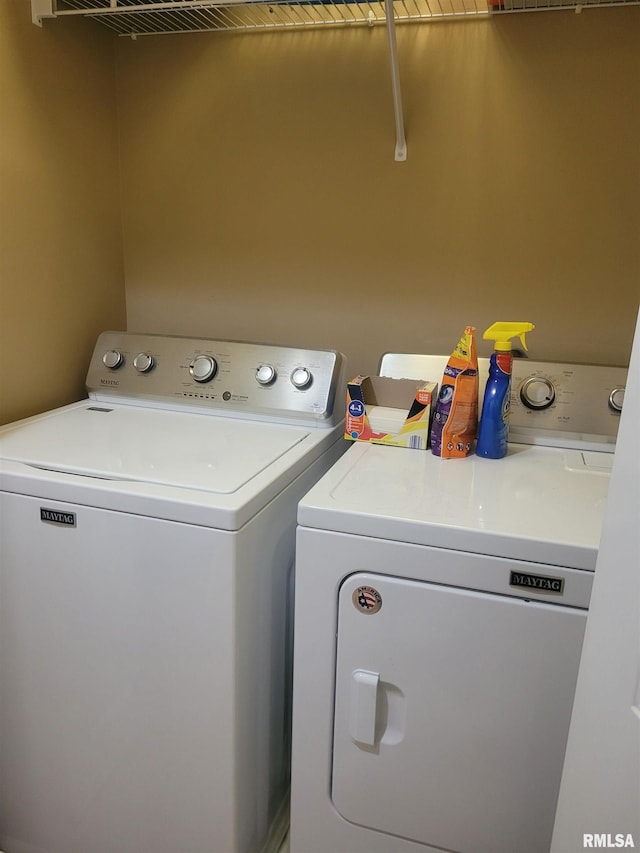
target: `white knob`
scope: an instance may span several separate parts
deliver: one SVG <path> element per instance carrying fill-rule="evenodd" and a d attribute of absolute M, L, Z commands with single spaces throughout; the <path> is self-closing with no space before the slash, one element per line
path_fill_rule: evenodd
<path fill-rule="evenodd" d="M 523 404 L 531 409 L 538 410 L 542 410 L 551 406 L 555 399 L 556 393 L 552 382 L 548 378 L 537 376 L 532 376 L 524 381 L 520 389 L 520 397 Z"/>
<path fill-rule="evenodd" d="M 103 363 L 108 369 L 115 370 L 121 366 L 124 362 L 124 356 L 116 349 L 105 352 L 102 358 Z"/>
<path fill-rule="evenodd" d="M 613 411 L 617 412 L 621 412 L 623 405 L 625 390 L 625 388 L 620 387 L 613 389 L 609 397 L 609 406 Z"/>
<path fill-rule="evenodd" d="M 213 357 L 206 355 L 200 355 L 193 359 L 189 366 L 189 372 L 195 381 L 203 383 L 211 380 L 215 375 L 217 371 L 217 363 Z"/>
<path fill-rule="evenodd" d="M 271 364 L 260 364 L 256 371 L 255 376 L 257 382 L 262 385 L 268 385 L 275 381 L 277 374 L 276 370 Z"/>
<path fill-rule="evenodd" d="M 311 384 L 312 379 L 312 375 L 309 369 L 304 367 L 298 367 L 291 373 L 290 380 L 294 387 L 302 389 Z"/>
<path fill-rule="evenodd" d="M 148 372 L 153 368 L 155 363 L 152 355 L 145 352 L 140 352 L 134 359 L 133 364 L 135 369 L 140 373 L 144 373 Z"/>

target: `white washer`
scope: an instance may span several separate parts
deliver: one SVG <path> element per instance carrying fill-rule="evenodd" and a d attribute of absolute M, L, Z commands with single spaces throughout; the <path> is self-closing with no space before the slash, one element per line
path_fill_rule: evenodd
<path fill-rule="evenodd" d="M 310 491 L 299 505 L 296 566 L 291 840 L 291 853 L 406 853 L 429 850 L 462 853 L 548 853 L 587 612 L 626 372 L 622 369 L 520 362 L 514 367 L 510 447 L 506 459 L 441 460 L 428 452 L 356 443 Z M 393 355 L 384 358 L 381 373 L 437 380 L 446 361 Z"/>
<path fill-rule="evenodd" d="M 340 353 L 242 343 L 112 332 L 99 337 L 86 380 L 90 399 L 2 428 L 0 438 L 0 849 L 8 853 L 233 853 L 276 849 L 287 827 L 290 734 L 290 586 L 297 501 L 342 453 L 342 394 L 333 413 L 336 390 L 344 380 Z"/>

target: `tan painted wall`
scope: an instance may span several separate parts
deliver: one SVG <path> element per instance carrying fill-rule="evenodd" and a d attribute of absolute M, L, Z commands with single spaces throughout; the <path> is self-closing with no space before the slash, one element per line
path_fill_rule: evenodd
<path fill-rule="evenodd" d="M 42 29 L 32 25 L 27 0 L 1 0 L 0 5 L 0 99 L 2 118 L 0 141 L 0 424 L 79 399 L 84 392 L 84 378 L 96 335 L 107 325 L 122 328 L 126 322 L 117 172 L 116 108 L 113 59 L 114 41 L 106 31 L 84 21 L 48 21 Z"/>
<path fill-rule="evenodd" d="M 125 324 L 118 174 L 123 186 L 123 223 L 129 329 L 231 337 L 340 348 L 349 355 L 353 371 L 371 372 L 383 350 L 450 351 L 466 322 L 483 328 L 495 319 L 528 318 L 539 326 L 530 339 L 532 357 L 625 363 L 640 294 L 640 51 L 639 7 L 516 15 L 496 20 L 400 26 L 398 36 L 409 155 L 404 165 L 393 162 L 393 122 L 385 35 L 382 28 L 246 35 L 214 34 L 118 39 L 91 22 L 68 18 L 33 27 L 26 0 L 0 3 L 0 92 L 3 114 L 0 155 L 0 421 L 7 421 L 79 398 L 93 341 L 100 330 Z M 121 170 L 117 162 L 116 105 L 120 114 Z M 114 89 L 113 53 L 117 55 L 117 104 Z"/>
<path fill-rule="evenodd" d="M 131 330 L 217 336 L 339 348 L 349 355 L 352 371 L 372 372 L 383 350 L 450 352 L 467 322 L 482 330 L 494 320 L 525 319 L 538 324 L 529 341 L 532 358 L 626 363 L 640 294 L 640 7 L 514 15 L 493 20 L 399 26 L 397 32 L 409 154 L 404 165 L 393 161 L 394 130 L 385 33 L 380 28 L 267 34 L 194 34 L 117 41 L 128 317 Z"/>

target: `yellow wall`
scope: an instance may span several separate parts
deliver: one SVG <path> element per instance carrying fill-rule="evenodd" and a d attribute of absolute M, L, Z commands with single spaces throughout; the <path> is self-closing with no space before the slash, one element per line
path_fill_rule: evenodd
<path fill-rule="evenodd" d="M 125 311 L 117 169 L 117 146 L 113 39 L 105 31 L 83 21 L 48 21 L 42 29 L 32 25 L 27 0 L 1 0 L 0 5 L 0 96 L 2 123 L 0 137 L 0 422 L 6 422 L 81 398 L 84 392 L 84 379 L 95 338 L 104 327 L 124 327 Z"/>
<path fill-rule="evenodd" d="M 0 4 L 0 90 L 4 122 L 0 142 L 0 420 L 7 421 L 81 397 L 88 357 L 99 330 L 125 326 L 124 281 L 130 330 L 252 339 L 341 349 L 350 357 L 351 371 L 373 372 L 383 350 L 450 352 L 467 322 L 481 329 L 497 319 L 527 319 L 538 324 L 529 341 L 533 358 L 626 363 L 640 294 L 640 7 L 514 15 L 490 20 L 399 26 L 398 43 L 409 156 L 407 163 L 393 162 L 394 130 L 385 32 L 382 28 L 246 34 L 194 34 L 120 40 L 94 22 L 68 18 L 31 25 L 28 0 L 6 0 Z"/>
<path fill-rule="evenodd" d="M 408 162 L 394 163 L 394 128 L 385 31 L 381 28 L 263 34 L 193 34 L 117 40 L 117 68 L 128 316 L 130 329 L 239 338 L 339 348 L 349 355 L 352 372 L 373 372 L 383 350 L 450 352 L 467 322 L 482 330 L 495 320 L 528 320 L 538 324 L 529 341 L 532 358 L 627 363 L 640 293 L 640 7 L 514 15 L 490 20 L 398 26 L 397 35 L 408 145 Z"/>

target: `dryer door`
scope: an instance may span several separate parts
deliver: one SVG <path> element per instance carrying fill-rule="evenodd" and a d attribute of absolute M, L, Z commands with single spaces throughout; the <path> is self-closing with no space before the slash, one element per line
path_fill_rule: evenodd
<path fill-rule="evenodd" d="M 347 578 L 339 592 L 332 796 L 336 809 L 349 822 L 459 853 L 548 852 L 587 612 L 566 607 L 360 572 Z"/>

